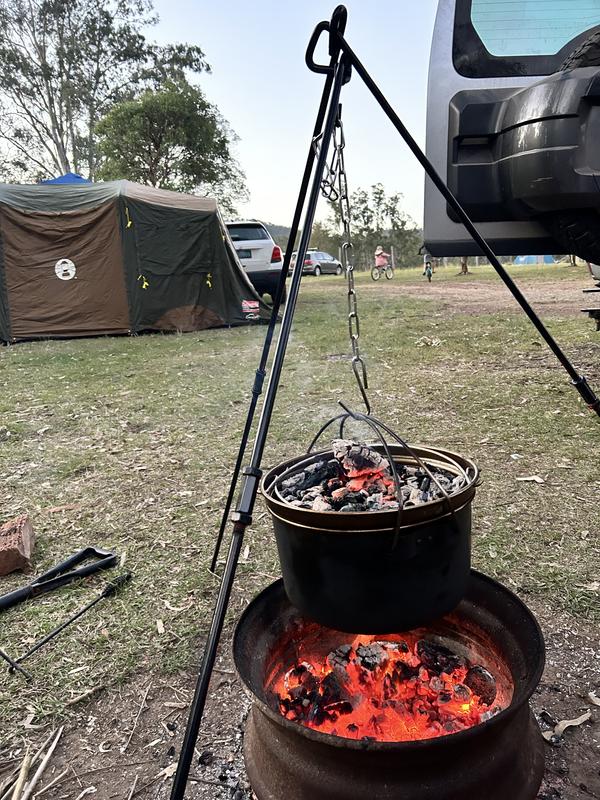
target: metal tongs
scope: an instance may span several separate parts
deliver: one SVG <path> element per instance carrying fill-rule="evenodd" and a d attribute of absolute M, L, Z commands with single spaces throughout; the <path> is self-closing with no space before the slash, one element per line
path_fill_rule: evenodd
<path fill-rule="evenodd" d="M 52 591 L 60 587 L 101 570 L 108 569 L 116 565 L 118 557 L 115 553 L 95 547 L 89 546 L 61 562 L 44 573 L 27 585 L 19 588 L 0 597 L 0 612 L 27 600 Z M 80 564 L 85 564 L 77 569 L 71 569 Z"/>

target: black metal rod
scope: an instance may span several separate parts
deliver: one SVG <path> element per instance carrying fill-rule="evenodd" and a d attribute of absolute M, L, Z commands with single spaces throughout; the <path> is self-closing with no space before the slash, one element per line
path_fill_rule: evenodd
<path fill-rule="evenodd" d="M 243 461 L 259 398 L 261 394 L 276 324 L 281 304 L 292 254 L 298 231 L 315 158 L 315 150 L 311 141 L 321 132 L 333 81 L 333 71 L 329 71 L 326 79 L 314 128 L 291 227 L 283 265 L 270 319 L 252 392 L 252 396 L 225 505 L 210 567 L 211 572 L 215 572 L 226 527 L 229 520 L 229 515 L 233 502 Z"/>
<path fill-rule="evenodd" d="M 213 615 L 194 695 L 171 793 L 171 800 L 184 800 L 185 792 L 199 730 L 204 710 L 219 643 L 243 541 L 246 526 L 241 523 L 235 523 L 218 596 Z"/>
<path fill-rule="evenodd" d="M 29 683 L 33 680 L 32 675 L 23 668 L 13 659 L 4 651 L 0 648 L 0 658 L 4 659 L 10 666 L 8 671 L 12 671 L 16 670 L 22 674 Z"/>
<path fill-rule="evenodd" d="M 43 638 L 37 642 L 26 652 L 21 656 L 16 660 L 20 663 L 27 659 L 42 647 L 58 635 L 63 630 L 74 622 L 103 599 L 103 596 L 99 596 L 82 608 L 74 615 L 58 626 Z"/>
<path fill-rule="evenodd" d="M 387 116 L 440 192 L 459 218 L 468 232 L 483 252 L 535 327 L 571 378 L 573 383 L 588 406 L 600 417 L 600 400 L 588 384 L 586 378 L 578 373 L 553 337 L 541 321 L 517 285 L 498 259 L 487 242 L 480 233 L 458 200 L 443 180 L 431 162 L 421 149 L 341 33 L 328 25 L 329 35 L 336 38 L 341 49 Z"/>
<path fill-rule="evenodd" d="M 305 255 L 308 247 L 328 151 L 337 116 L 341 89 L 348 76 L 345 62 L 334 67 L 329 102 L 321 144 L 313 177 L 299 246 L 270 376 L 255 439 L 250 466 L 243 471 L 245 476 L 235 514 L 232 537 L 208 636 L 171 793 L 171 800 L 183 800 L 198 734 L 206 702 L 211 677 L 246 528 L 250 524 L 260 476 L 260 465 L 290 333 L 299 291 Z M 338 57 L 334 53 L 332 61 Z"/>
<path fill-rule="evenodd" d="M 27 659 L 59 634 L 60 632 L 73 623 L 94 606 L 101 601 L 113 595 L 127 583 L 132 578 L 132 574 L 128 572 L 119 576 L 113 581 L 107 584 L 100 594 L 77 612 L 50 632 L 44 637 L 33 645 L 30 649 L 16 659 L 9 670 L 18 669 L 18 664 Z"/>

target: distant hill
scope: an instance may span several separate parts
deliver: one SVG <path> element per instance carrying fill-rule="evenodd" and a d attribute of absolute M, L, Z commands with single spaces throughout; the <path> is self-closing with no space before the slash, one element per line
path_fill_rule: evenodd
<path fill-rule="evenodd" d="M 285 251 L 287 247 L 290 232 L 290 228 L 285 226 L 275 224 L 268 222 L 263 222 L 263 223 L 277 244 Z"/>

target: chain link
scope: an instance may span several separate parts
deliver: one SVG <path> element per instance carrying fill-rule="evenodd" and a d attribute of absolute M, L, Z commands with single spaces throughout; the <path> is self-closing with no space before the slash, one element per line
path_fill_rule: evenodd
<path fill-rule="evenodd" d="M 359 343 L 360 335 L 360 322 L 354 276 L 353 253 L 353 246 L 351 238 L 351 213 L 347 177 L 344 158 L 345 139 L 340 106 L 333 135 L 333 152 L 330 163 L 325 168 L 325 173 L 321 182 L 321 191 L 324 197 L 334 202 L 338 202 L 342 231 L 341 261 L 347 277 L 348 327 L 352 356 L 352 367 L 367 413 L 371 414 L 371 405 L 367 394 L 368 378 L 366 365 L 361 355 Z M 317 154 L 320 147 L 321 134 L 312 141 Z"/>

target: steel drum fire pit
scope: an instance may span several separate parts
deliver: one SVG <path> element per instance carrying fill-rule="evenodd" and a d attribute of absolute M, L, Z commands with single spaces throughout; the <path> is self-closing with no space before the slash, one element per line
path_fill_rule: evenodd
<path fill-rule="evenodd" d="M 370 735 L 347 739 L 347 712 L 319 689 L 323 714 L 313 718 L 313 728 L 291 721 L 274 677 L 283 673 L 290 664 L 302 664 L 314 651 L 316 641 L 322 640 L 322 653 L 338 643 L 348 641 L 348 634 L 323 628 L 320 632 L 289 603 L 281 580 L 271 585 L 252 601 L 238 623 L 234 640 L 234 659 L 239 674 L 254 703 L 246 727 L 244 742 L 246 769 L 257 800 L 364 800 L 367 796 L 379 800 L 508 800 L 534 800 L 541 783 L 544 767 L 543 740 L 528 703 L 540 679 L 544 664 L 544 645 L 539 625 L 521 601 L 498 583 L 473 571 L 467 582 L 466 595 L 454 612 L 413 633 L 415 639 L 427 639 L 439 648 L 448 643 L 452 651 L 481 665 L 479 669 L 493 676 L 495 690 L 486 700 L 491 712 L 470 728 L 422 740 L 418 729 L 412 741 L 380 740 L 376 721 L 368 721 Z M 396 714 L 399 708 L 390 699 L 383 704 L 371 695 L 371 681 L 365 680 L 361 705 L 372 704 L 373 720 L 381 719 L 381 713 Z M 421 666 L 416 677 L 405 676 L 408 685 L 447 680 L 444 663 L 436 668 L 430 662 L 424 674 Z M 419 699 L 410 701 L 414 714 L 421 708 Z M 387 644 L 401 641 L 406 635 L 390 636 Z M 339 735 L 328 732 L 332 718 Z M 376 671 L 380 666 L 367 663 L 367 669 Z M 486 693 L 474 683 L 473 692 Z"/>
<path fill-rule="evenodd" d="M 469 459 L 446 450 L 431 447 L 381 444 L 372 446 L 399 470 L 405 467 L 421 467 L 425 470 L 441 470 L 460 479 L 462 487 L 454 493 L 416 506 L 364 512 L 316 511 L 290 504 L 282 495 L 281 487 L 286 478 L 332 457 L 332 451 L 323 451 L 292 459 L 274 468 L 264 476 L 261 488 L 272 519 L 286 593 L 293 604 L 306 616 L 327 627 L 358 633 L 380 633 L 407 630 L 438 618 L 456 607 L 464 595 L 469 579 L 471 560 L 471 509 L 479 474 L 477 466 Z"/>

